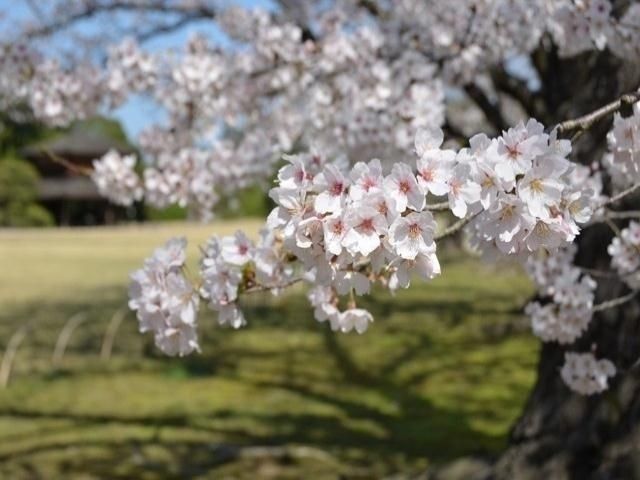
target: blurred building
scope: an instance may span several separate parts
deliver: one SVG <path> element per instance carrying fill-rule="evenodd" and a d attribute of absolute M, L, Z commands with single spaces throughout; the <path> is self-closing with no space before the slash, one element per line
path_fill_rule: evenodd
<path fill-rule="evenodd" d="M 139 218 L 139 207 L 124 208 L 111 204 L 101 196 L 92 180 L 78 171 L 92 169 L 92 162 L 111 149 L 124 153 L 130 153 L 134 150 L 128 143 L 119 125 L 103 119 L 95 119 L 91 121 L 78 123 L 66 132 L 28 147 L 21 152 L 23 157 L 35 166 L 41 176 L 38 187 L 38 202 L 50 211 L 58 225 L 89 225 L 112 224 L 121 220 Z"/>

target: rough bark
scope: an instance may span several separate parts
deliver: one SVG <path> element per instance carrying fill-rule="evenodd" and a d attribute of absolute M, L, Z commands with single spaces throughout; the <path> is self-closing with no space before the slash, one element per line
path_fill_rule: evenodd
<path fill-rule="evenodd" d="M 610 390 L 601 395 L 585 397 L 572 393 L 563 383 L 558 374 L 566 348 L 552 343 L 543 346 L 538 367 L 538 378 L 522 415 L 512 430 L 510 446 L 495 465 L 493 479 L 631 479 L 640 478 L 640 348 L 640 303 L 636 301 L 595 315 L 589 329 L 577 343 L 567 348 L 586 352 L 597 344 L 597 355 L 611 359 L 617 366 L 619 372 Z M 578 262 L 582 265 L 597 268 L 606 267 L 607 258 L 603 254 L 612 236 L 604 227 L 587 230 L 580 241 Z M 597 301 L 612 298 L 623 294 L 625 287 L 618 281 L 605 280 L 598 283 Z"/>
<path fill-rule="evenodd" d="M 539 360 L 537 381 L 520 418 L 513 427 L 509 446 L 495 464 L 488 478 L 501 479 L 556 479 L 561 480 L 640 479 L 640 301 L 634 301 L 617 308 L 595 314 L 588 330 L 576 344 L 565 347 L 555 344 L 543 344 Z M 631 88 L 637 88 L 637 76 L 626 70 L 608 54 L 585 56 L 569 61 L 558 59 L 552 51 L 542 49 L 533 56 L 545 87 L 540 93 L 547 113 L 547 123 L 578 116 L 605 104 Z M 595 344 L 597 356 L 611 359 L 617 365 L 618 373 L 609 391 L 601 395 L 583 397 L 572 393 L 563 383 L 559 375 L 565 351 L 589 351 Z M 578 242 L 579 249 L 576 262 L 582 266 L 604 270 L 609 269 L 609 258 L 606 249 L 613 236 L 609 226 L 599 225 L 585 229 Z M 611 122 L 607 120 L 599 123 L 576 144 L 578 158 L 586 165 L 599 158 L 606 145 L 605 136 Z M 622 295 L 628 291 L 620 281 L 599 278 L 596 303 Z M 640 199 L 628 201 L 628 209 L 639 209 Z"/>

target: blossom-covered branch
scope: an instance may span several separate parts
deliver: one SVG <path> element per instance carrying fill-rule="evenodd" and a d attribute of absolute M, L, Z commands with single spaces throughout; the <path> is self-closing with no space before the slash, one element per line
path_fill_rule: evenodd
<path fill-rule="evenodd" d="M 487 72 L 518 56 L 529 55 L 551 38 L 562 58 L 604 48 L 623 62 L 640 60 L 640 3 L 614 14 L 608 0 L 441 0 L 280 2 L 292 7 L 272 12 L 218 6 L 206 0 L 188 1 L 89 0 L 81 2 L 52 2 L 49 10 L 40 7 L 41 24 L 24 29 L 23 41 L 0 43 L 0 107 L 10 112 L 28 106 L 35 119 L 58 127 L 120 106 L 140 95 L 164 109 L 166 120 L 143 131 L 137 141 L 143 158 L 110 152 L 95 162 L 92 176 L 102 194 L 123 206 L 142 199 L 154 207 L 190 206 L 205 219 L 211 219 L 218 200 L 257 182 L 265 186 L 277 169 L 277 182 L 269 192 L 276 205 L 256 243 L 241 232 L 204 244 L 199 270 L 195 276 L 186 271 L 186 240 L 177 238 L 160 247 L 132 277 L 130 297 L 142 331 L 152 332 L 158 348 L 171 355 L 185 355 L 198 350 L 197 314 L 202 301 L 218 313 L 218 323 L 238 328 L 247 323 L 241 308 L 243 295 L 268 290 L 277 293 L 293 284 L 306 283 L 315 317 L 338 331 L 363 333 L 374 318 L 356 303 L 375 283 L 391 291 L 408 287 L 415 275 L 429 281 L 441 273 L 436 241 L 464 229 L 472 247 L 487 257 L 505 256 L 526 263 L 541 297 L 527 307 L 534 333 L 544 340 L 570 345 L 587 330 L 594 314 L 596 283 L 589 272 L 574 265 L 574 241 L 583 227 L 608 218 L 606 207 L 634 194 L 640 182 L 639 93 L 635 92 L 584 116 L 549 129 L 532 119 L 509 128 L 502 113 L 499 95 L 483 83 Z M 92 17 L 122 11 L 171 13 L 171 18 L 144 25 L 143 37 L 197 18 L 214 21 L 235 48 L 221 49 L 201 37 L 193 37 L 181 50 L 149 52 L 134 39 L 139 30 L 106 50 L 106 62 L 49 57 L 30 40 Z M 445 105 L 448 91 L 466 91 L 499 131 L 496 138 L 476 134 L 462 149 L 444 148 Z M 589 353 L 568 352 L 560 375 L 572 389 L 589 395 L 604 390 L 616 367 Z M 562 134 L 587 131 L 597 120 L 615 114 L 607 154 L 591 168 L 570 161 L 571 142 L 559 138 Z M 612 271 L 633 290 L 638 289 L 638 226 L 633 222 L 619 232 L 610 247 Z M 518 85 L 493 76 L 495 85 L 502 84 L 532 112 L 536 104 Z M 450 211 L 458 220 L 438 234 L 432 211 Z M 633 103 L 633 114 L 624 118 L 618 112 Z"/>

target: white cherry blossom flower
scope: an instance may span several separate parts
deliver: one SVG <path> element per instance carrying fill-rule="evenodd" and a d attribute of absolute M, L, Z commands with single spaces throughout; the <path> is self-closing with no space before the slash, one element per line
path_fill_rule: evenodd
<path fill-rule="evenodd" d="M 384 179 L 384 185 L 385 191 L 389 197 L 393 199 L 397 212 L 403 212 L 408 208 L 416 211 L 420 211 L 424 208 L 426 201 L 424 192 L 417 182 L 416 178 L 411 169 L 407 164 L 397 163 L 393 166 L 391 174 Z"/>
<path fill-rule="evenodd" d="M 574 391 L 583 395 L 591 395 L 603 392 L 608 388 L 608 379 L 616 375 L 616 368 L 610 360 L 606 359 L 597 360 L 592 353 L 585 353 L 567 352 L 565 355 L 565 362 L 561 369 L 561 376 L 565 383 Z"/>
<path fill-rule="evenodd" d="M 352 255 L 359 254 L 364 256 L 368 256 L 381 245 L 380 237 L 387 232 L 387 225 L 386 218 L 374 208 L 369 206 L 361 206 L 363 207 L 350 209 L 345 219 L 349 229 L 343 240 L 343 244 Z"/>
<path fill-rule="evenodd" d="M 441 274 L 441 268 L 437 257 L 435 253 L 435 245 L 434 250 L 420 253 L 413 260 L 404 259 L 399 262 L 395 270 L 389 280 L 389 287 L 392 291 L 398 288 L 408 288 L 410 285 L 411 275 L 415 273 L 423 279 L 428 280 L 432 279 Z"/>
<path fill-rule="evenodd" d="M 342 253 L 343 245 L 343 241 L 348 231 L 348 227 L 341 214 L 334 214 L 324 219 L 324 241 L 327 252 L 333 255 L 339 255 Z"/>
<path fill-rule="evenodd" d="M 468 164 L 460 163 L 454 169 L 448 183 L 448 200 L 450 208 L 453 214 L 459 218 L 465 217 L 468 211 L 468 207 L 479 201 L 481 190 L 480 185 L 471 180 L 471 168 Z"/>
<path fill-rule="evenodd" d="M 405 217 L 398 217 L 389 228 L 389 242 L 399 256 L 405 259 L 413 260 L 421 253 L 428 251 L 433 248 L 433 234 L 435 230 L 435 221 L 430 212 L 426 211 L 418 213 L 413 212 Z"/>
<path fill-rule="evenodd" d="M 417 131 L 415 138 L 414 145 L 417 156 L 421 157 L 430 151 L 438 150 L 444 141 L 444 134 L 441 128 L 422 128 Z"/>
<path fill-rule="evenodd" d="M 219 306 L 217 309 L 218 311 L 218 323 L 223 326 L 229 326 L 235 329 L 243 328 L 247 323 L 243 313 L 234 302 L 228 304 Z"/>
<path fill-rule="evenodd" d="M 418 174 L 417 179 L 419 184 L 425 191 L 437 196 L 441 196 L 447 194 L 449 190 L 448 183 L 452 174 L 453 169 L 455 162 L 455 152 L 448 150 L 426 150 L 417 161 L 417 168 Z"/>
<path fill-rule="evenodd" d="M 136 162 L 136 157 L 133 155 L 120 155 L 116 150 L 111 150 L 97 160 L 94 160 L 93 165 L 94 169 L 91 176 L 97 187 L 101 195 L 105 196 L 115 203 L 121 205 L 128 206 L 141 199 L 144 193 L 140 179 L 134 169 Z"/>
<path fill-rule="evenodd" d="M 370 280 L 363 274 L 359 272 L 349 271 L 344 271 L 340 270 L 336 274 L 333 284 L 338 294 L 345 295 L 349 293 L 353 290 L 357 295 L 364 295 L 369 293 L 371 285 Z"/>
<path fill-rule="evenodd" d="M 241 231 L 237 231 L 233 236 L 228 236 L 223 238 L 221 244 L 221 257 L 227 262 L 233 265 L 242 266 L 251 260 L 254 248 L 253 242 L 247 237 L 245 233 Z"/>
<path fill-rule="evenodd" d="M 340 330 L 344 333 L 354 330 L 359 334 L 364 333 L 368 328 L 369 324 L 373 322 L 373 316 L 366 310 L 358 308 L 352 308 L 340 313 L 338 321 Z"/>
<path fill-rule="evenodd" d="M 369 163 L 359 162 L 354 165 L 349 176 L 352 182 L 349 192 L 352 199 L 356 201 L 361 199 L 365 196 L 373 193 L 378 192 L 382 189 L 383 182 L 382 167 L 379 159 L 372 159 Z"/>
<path fill-rule="evenodd" d="M 314 186 L 319 193 L 315 198 L 314 207 L 317 213 L 325 213 L 340 212 L 344 205 L 345 198 L 349 185 L 348 180 L 335 165 L 329 164 L 324 167 L 323 171 L 314 178 Z"/>
<path fill-rule="evenodd" d="M 551 170 L 546 167 L 534 167 L 525 173 L 524 178 L 519 182 L 517 187 L 518 195 L 526 204 L 531 215 L 540 218 L 549 218 L 549 207 L 559 205 L 562 197 L 563 184 L 552 176 Z"/>

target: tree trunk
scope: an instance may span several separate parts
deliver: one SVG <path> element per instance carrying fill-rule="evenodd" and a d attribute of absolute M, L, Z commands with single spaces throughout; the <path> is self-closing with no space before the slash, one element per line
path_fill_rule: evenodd
<path fill-rule="evenodd" d="M 588 330 L 575 344 L 565 347 L 550 343 L 543 346 L 538 367 L 538 379 L 521 416 L 513 428 L 509 447 L 494 466 L 494 479 L 640 479 L 640 301 L 595 314 Z M 560 379 L 559 370 L 564 360 L 564 352 L 568 350 L 588 351 L 596 345 L 596 356 L 609 358 L 617 365 L 618 373 L 608 391 L 601 395 L 586 397 L 572 393 Z M 607 268 L 608 257 L 604 254 L 612 236 L 606 227 L 588 229 L 579 242 L 578 265 L 601 269 Z M 625 293 L 625 287 L 618 281 L 600 279 L 595 302 L 617 297 Z"/>
<path fill-rule="evenodd" d="M 553 343 L 543 344 L 539 361 L 537 381 L 521 416 L 512 429 L 509 446 L 493 467 L 491 478 L 498 480 L 517 479 L 573 480 L 640 479 L 640 301 L 634 301 L 617 308 L 601 312 L 594 316 L 587 332 L 573 345 L 563 346 Z M 595 109 L 637 86 L 637 75 L 615 64 L 612 56 L 606 53 L 582 57 L 569 61 L 559 61 L 552 52 L 546 51 L 537 61 L 544 85 L 551 86 L 553 91 L 542 92 L 549 119 L 556 121 L 571 118 Z M 618 373 L 611 383 L 611 388 L 603 394 L 585 397 L 572 393 L 560 378 L 559 371 L 566 351 L 588 352 L 594 347 L 596 357 L 610 359 L 616 366 Z M 605 271 L 610 269 L 607 248 L 614 235 L 607 225 L 596 225 L 585 229 L 579 238 L 576 264 Z M 609 120 L 598 125 L 575 145 L 577 158 L 587 165 L 599 159 L 606 145 L 605 135 L 611 124 Z M 599 277 L 595 303 L 624 295 L 628 290 L 619 280 Z M 637 209 L 638 201 L 629 201 L 628 209 Z"/>

